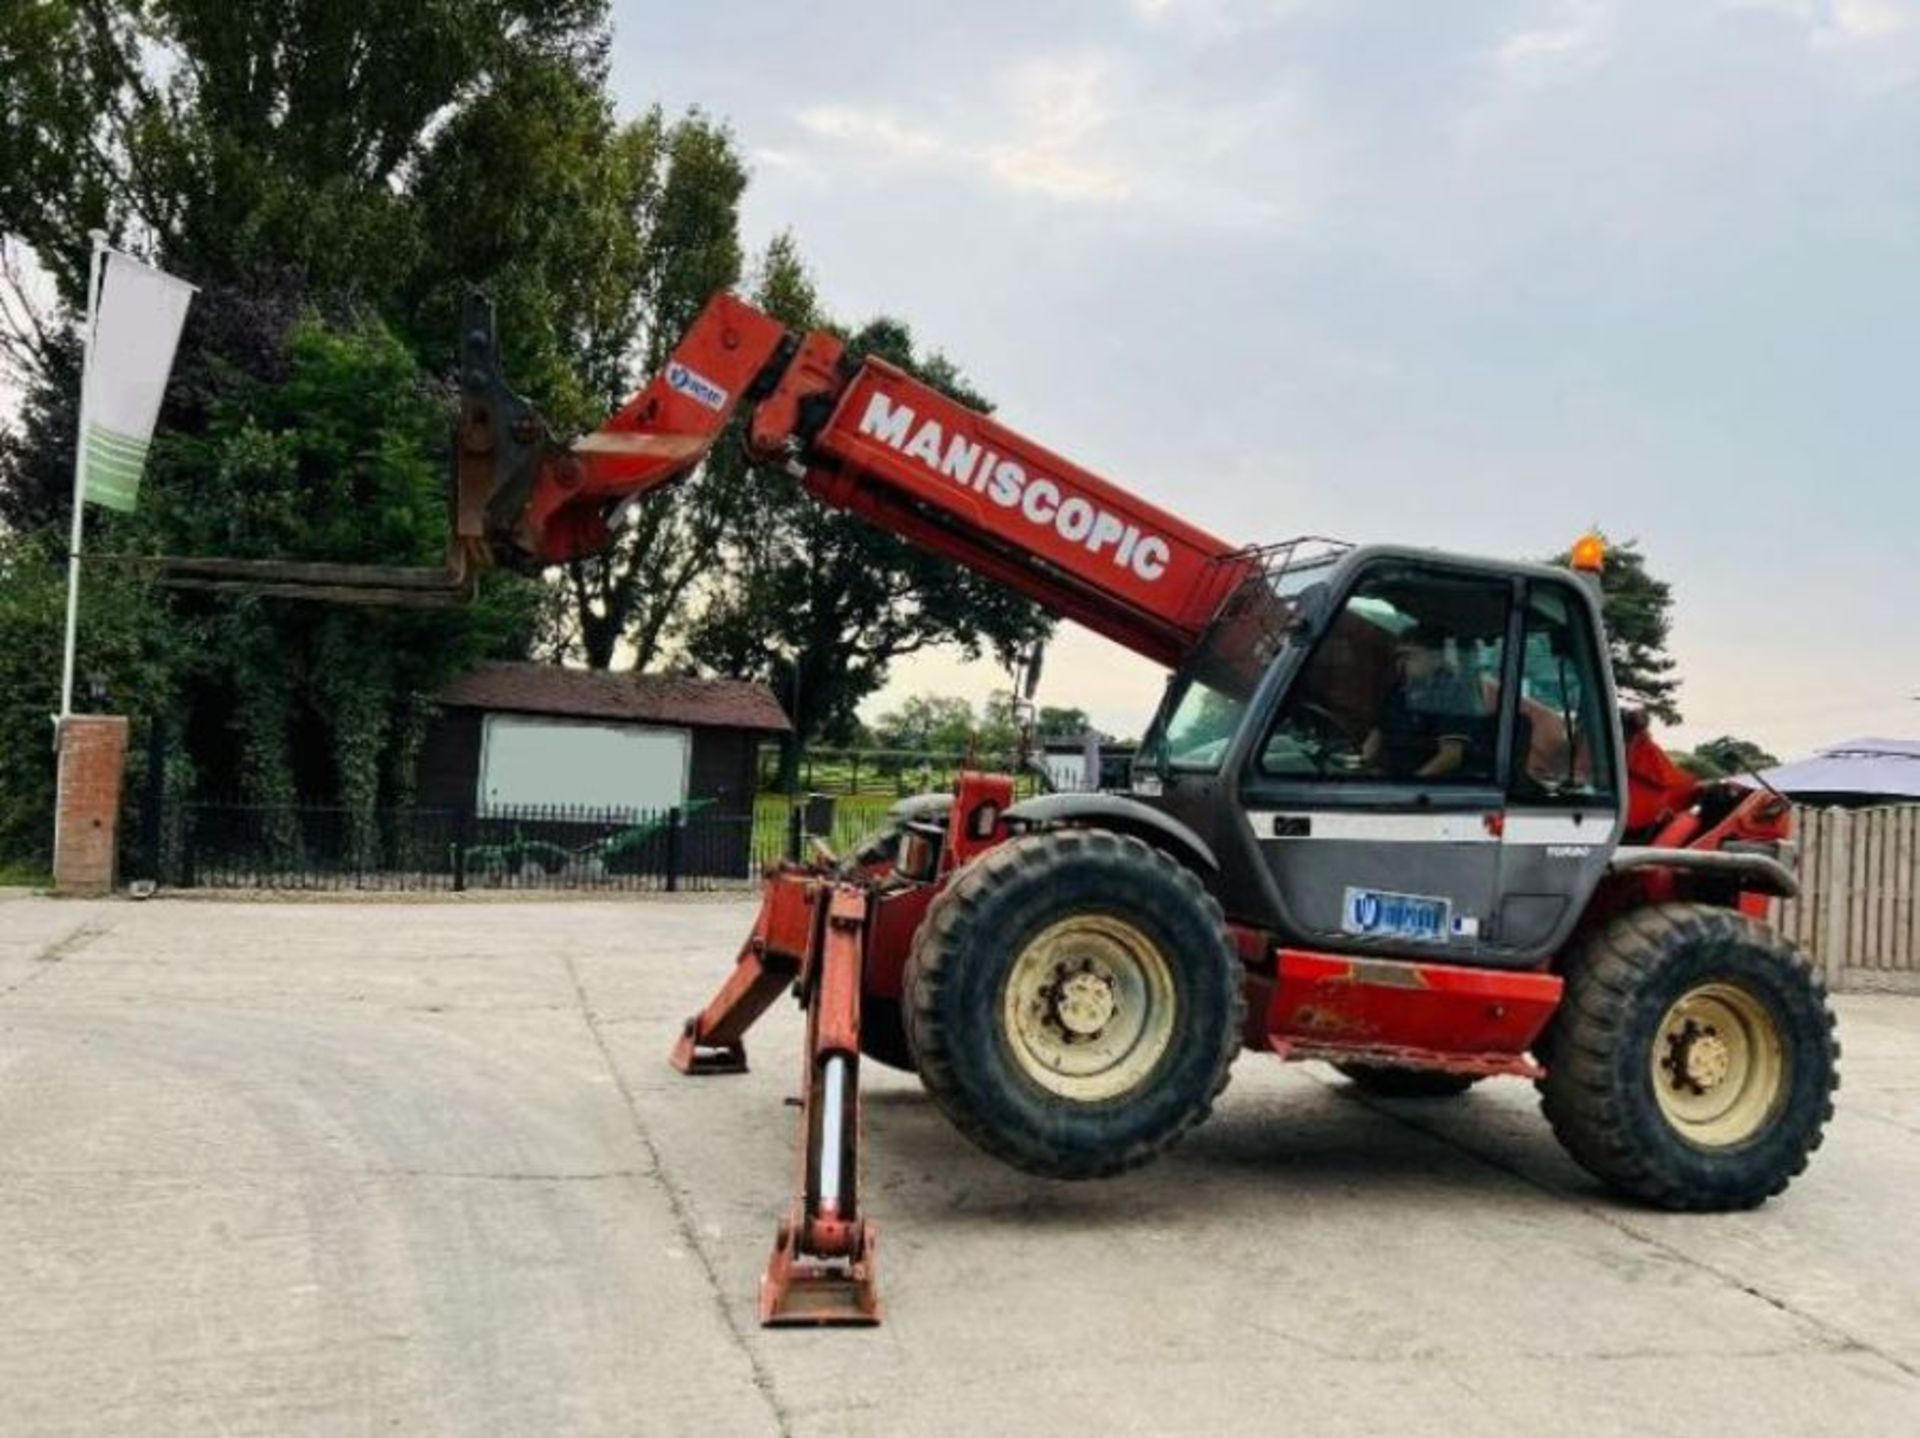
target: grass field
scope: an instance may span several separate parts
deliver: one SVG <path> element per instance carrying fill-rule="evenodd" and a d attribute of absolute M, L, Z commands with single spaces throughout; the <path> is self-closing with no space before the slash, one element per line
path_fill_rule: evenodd
<path fill-rule="evenodd" d="M 889 806 L 895 801 L 891 794 L 834 795 L 834 815 L 830 834 L 822 835 L 837 852 L 848 850 L 882 824 Z M 786 851 L 793 800 L 783 794 L 762 794 L 756 799 L 753 828 L 752 850 L 758 861 L 765 862 Z"/>
<path fill-rule="evenodd" d="M 810 749 L 798 759 L 797 786 L 800 791 L 847 796 L 871 796 L 887 801 L 910 794 L 949 790 L 960 771 L 970 769 L 994 772 L 1013 772 L 1019 764 L 1012 754 L 889 750 Z M 768 790 L 778 792 L 779 754 L 777 746 L 767 745 L 760 755 L 761 784 Z"/>
<path fill-rule="evenodd" d="M 831 795 L 835 803 L 835 827 L 839 828 L 856 817 L 873 825 L 879 824 L 896 798 L 890 794 Z M 756 832 L 769 823 L 779 825 L 786 823 L 789 810 L 797 801 L 784 794 L 761 794 L 755 801 Z"/>

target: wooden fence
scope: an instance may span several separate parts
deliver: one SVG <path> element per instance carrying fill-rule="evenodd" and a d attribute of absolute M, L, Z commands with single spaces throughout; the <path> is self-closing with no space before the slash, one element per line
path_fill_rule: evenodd
<path fill-rule="evenodd" d="M 1776 923 L 1816 959 L 1831 989 L 1920 993 L 1920 804 L 1858 810 L 1797 808 L 1794 834 L 1799 844 L 1800 896 L 1776 905 Z"/>

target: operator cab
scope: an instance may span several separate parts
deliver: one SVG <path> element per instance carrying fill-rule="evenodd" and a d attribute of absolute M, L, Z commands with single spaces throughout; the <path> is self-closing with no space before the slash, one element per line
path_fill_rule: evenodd
<path fill-rule="evenodd" d="M 1231 916 L 1300 947 L 1512 967 L 1533 967 L 1563 945 L 1603 874 L 1622 825 L 1624 780 L 1617 712 L 1596 598 L 1578 576 L 1563 570 L 1384 547 L 1302 553 L 1294 546 L 1227 604 L 1197 656 L 1173 678 L 1134 769 L 1134 792 L 1201 833 L 1220 862 L 1219 896 Z"/>

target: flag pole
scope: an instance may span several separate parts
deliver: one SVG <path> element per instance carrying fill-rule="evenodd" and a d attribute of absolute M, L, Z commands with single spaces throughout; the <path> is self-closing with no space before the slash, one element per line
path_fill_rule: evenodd
<path fill-rule="evenodd" d="M 82 336 L 81 386 L 78 407 L 78 428 L 74 467 L 74 488 L 68 564 L 68 589 L 60 711 L 55 724 L 71 716 L 76 652 L 77 616 L 84 517 L 84 481 L 88 423 L 87 374 L 90 364 L 103 258 L 107 244 L 106 232 L 96 229 L 89 232 L 92 240 L 85 326 Z"/>

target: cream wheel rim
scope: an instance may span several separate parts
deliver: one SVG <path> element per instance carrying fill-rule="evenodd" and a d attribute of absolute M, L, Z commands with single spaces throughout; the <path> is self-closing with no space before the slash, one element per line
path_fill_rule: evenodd
<path fill-rule="evenodd" d="M 1652 1058 L 1653 1087 L 1663 1116 L 1683 1138 L 1703 1147 L 1718 1148 L 1741 1143 L 1756 1134 L 1777 1114 L 1785 1095 L 1787 1068 L 1785 1046 L 1773 1014 L 1754 994 L 1733 984 L 1713 982 L 1692 989 L 1669 1007 L 1657 1031 Z"/>
<path fill-rule="evenodd" d="M 1049 1093 L 1078 1102 L 1097 1103 L 1129 1092 L 1154 1069 L 1173 1041 L 1177 1003 L 1171 966 L 1157 945 L 1135 926 L 1113 916 L 1084 914 L 1057 921 L 1036 935 L 1015 957 L 1002 994 L 1003 1024 L 1012 1054 L 1024 1074 Z"/>

